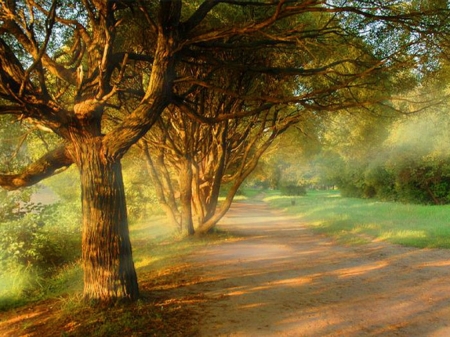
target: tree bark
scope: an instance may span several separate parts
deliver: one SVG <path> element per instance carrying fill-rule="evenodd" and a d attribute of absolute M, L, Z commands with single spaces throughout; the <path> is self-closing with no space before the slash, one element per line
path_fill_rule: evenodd
<path fill-rule="evenodd" d="M 196 219 L 196 226 L 204 222 L 205 214 L 205 210 L 206 206 L 204 200 L 205 198 L 203 197 L 204 193 L 202 193 L 200 184 L 201 180 L 200 175 L 198 164 L 193 162 L 192 169 L 192 205 L 193 213 Z M 206 189 L 209 186 L 205 186 Z"/>
<path fill-rule="evenodd" d="M 192 215 L 192 166 L 190 158 L 184 158 L 181 162 L 181 166 L 179 178 L 180 193 L 181 213 L 181 217 L 182 227 L 184 232 L 189 235 L 193 235 L 195 231 L 194 230 Z"/>
<path fill-rule="evenodd" d="M 46 154 L 23 170 L 20 174 L 0 174 L 0 186 L 8 190 L 15 190 L 22 187 L 34 185 L 42 180 L 55 174 L 67 167 L 68 167 L 73 163 L 72 158 L 68 155 L 68 151 L 65 144 L 64 144 Z"/>
<path fill-rule="evenodd" d="M 136 300 L 139 295 L 138 283 L 133 261 L 129 232 L 124 188 L 121 165 L 120 161 L 110 162 L 103 161 L 101 155 L 102 137 L 98 137 L 79 142 L 78 153 L 79 166 L 81 179 L 83 220 L 82 251 L 84 274 L 84 298 L 92 300 L 97 300 L 103 302 L 109 302 L 121 299 Z"/>
<path fill-rule="evenodd" d="M 155 164 L 151 156 L 147 142 L 144 140 L 138 143 L 142 150 L 145 160 L 148 174 L 150 177 L 154 186 L 157 197 L 161 207 L 164 211 L 171 225 L 180 232 L 182 231 L 180 217 L 174 196 L 174 192 L 170 181 L 170 177 L 166 167 L 164 167 L 164 161 L 162 153 L 158 155 Z"/>
<path fill-rule="evenodd" d="M 228 121 L 225 121 L 220 131 L 220 135 L 218 138 L 218 143 L 216 146 L 216 150 L 214 154 L 217 158 L 216 157 L 217 162 L 214 166 L 214 173 L 210 194 L 208 199 L 207 197 L 207 210 L 204 222 L 208 221 L 213 217 L 216 212 L 221 187 L 222 183 L 222 179 L 225 173 L 225 169 L 227 153 Z"/>

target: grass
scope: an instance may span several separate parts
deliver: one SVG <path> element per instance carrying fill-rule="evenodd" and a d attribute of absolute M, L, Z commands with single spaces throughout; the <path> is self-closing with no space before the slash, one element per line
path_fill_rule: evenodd
<path fill-rule="evenodd" d="M 26 301 L 23 297 L 23 290 L 30 287 L 29 283 L 32 277 L 26 270 L 22 269 L 16 271 L 0 272 L 0 311 L 8 309 L 13 307 L 22 305 L 26 303 Z"/>
<path fill-rule="evenodd" d="M 172 289 L 176 289 L 197 276 L 186 274 L 187 267 L 184 257 L 198 249 L 230 239 L 229 234 L 218 232 L 203 238 L 186 238 L 175 234 L 162 217 L 156 217 L 130 225 L 130 234 L 133 246 L 133 252 L 142 298 L 134 303 L 122 304 L 107 308 L 92 306 L 82 300 L 83 277 L 79 262 L 61 268 L 60 272 L 50 279 L 45 281 L 35 291 L 40 294 L 32 294 L 25 292 L 22 286 L 29 276 L 25 272 L 10 276 L 17 278 L 4 285 L 5 294 L 14 290 L 13 296 L 0 297 L 3 313 L 0 312 L 0 334 L 11 325 L 8 320 L 14 321 L 21 317 L 26 317 L 23 323 L 17 325 L 13 335 L 24 335 L 36 333 L 35 329 L 39 326 L 39 335 L 43 337 L 48 336 L 148 336 L 188 336 L 195 335 L 193 314 L 188 301 L 203 300 L 199 298 L 173 297 Z M 15 288 L 11 287 L 15 281 Z"/>
<path fill-rule="evenodd" d="M 342 198 L 338 191 L 309 191 L 306 196 L 298 197 L 281 196 L 278 191 L 269 191 L 265 199 L 271 206 L 284 209 L 291 214 L 297 215 L 304 223 L 315 231 L 332 237 L 344 244 L 363 244 L 373 240 L 378 240 L 406 246 L 421 248 L 450 248 L 450 205 L 440 206 L 430 206 L 406 204 L 349 198 Z"/>

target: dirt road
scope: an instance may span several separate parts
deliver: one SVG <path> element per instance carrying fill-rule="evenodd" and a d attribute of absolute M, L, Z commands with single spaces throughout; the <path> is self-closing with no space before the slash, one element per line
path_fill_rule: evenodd
<path fill-rule="evenodd" d="M 198 280 L 179 289 L 185 294 L 201 294 L 202 301 L 193 301 L 192 308 L 197 314 L 199 336 L 343 336 L 347 337 L 364 336 L 442 336 L 450 336 L 450 250 L 417 250 L 374 241 L 368 245 L 348 247 L 339 245 L 322 236 L 314 234 L 297 220 L 291 219 L 279 212 L 271 210 L 262 202 L 236 204 L 219 227 L 234 233 L 244 239 L 208 247 L 189 258 L 190 272 L 198 276 Z"/>

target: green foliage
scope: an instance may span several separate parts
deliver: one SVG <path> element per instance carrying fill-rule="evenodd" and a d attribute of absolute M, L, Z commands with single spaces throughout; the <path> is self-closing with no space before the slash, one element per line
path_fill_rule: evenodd
<path fill-rule="evenodd" d="M 81 211 L 79 203 L 81 198 L 81 192 L 79 174 L 77 169 L 74 165 L 61 174 L 56 175 L 45 180 L 45 184 L 57 197 L 61 202 L 70 205 L 67 209 L 69 212 L 71 207 L 76 212 Z"/>
<path fill-rule="evenodd" d="M 79 194 L 73 199 L 76 203 L 45 205 L 36 200 L 36 192 L 42 193 L 42 187 L 38 186 L 11 192 L 0 189 L 0 310 L 13 306 L 19 305 L 25 301 L 40 298 L 48 289 L 47 284 L 49 279 L 59 274 L 61 268 L 65 268 L 79 258 L 81 249 L 80 244 L 80 215 Z M 20 171 L 24 166 L 42 155 L 45 150 L 50 147 L 55 138 L 41 133 L 34 127 L 25 123 L 20 124 L 7 116 L 0 116 L 0 172 Z M 69 187 L 61 181 L 56 181 L 55 186 L 69 195 L 80 188 Z"/>
<path fill-rule="evenodd" d="M 27 157 L 27 152 L 22 146 L 26 138 L 20 128 L 20 125 L 12 117 L 1 115 L 0 118 L 0 171 L 9 171 L 17 169 L 23 161 L 25 161 Z"/>
<path fill-rule="evenodd" d="M 450 119 L 446 113 L 432 110 L 418 114 L 388 119 L 372 116 L 362 119 L 351 115 L 337 114 L 324 122 L 322 137 L 323 149 L 309 165 L 316 170 L 322 183 L 335 185 L 340 189 L 343 196 L 410 203 L 429 204 L 450 204 L 450 137 L 447 130 L 450 126 Z"/>
<path fill-rule="evenodd" d="M 10 269 L 18 265 L 24 267 L 29 268 L 34 267 L 46 273 L 50 272 L 62 264 L 72 261 L 77 258 L 80 250 L 79 243 L 80 232 L 71 226 L 63 226 L 62 223 L 65 220 L 58 217 L 59 211 L 56 206 L 48 206 L 45 211 L 43 205 L 32 205 L 28 207 L 34 210 L 27 213 L 18 219 L 3 223 L 0 228 L 0 259 L 3 270 Z"/>
<path fill-rule="evenodd" d="M 301 185 L 287 184 L 289 185 L 283 185 L 280 187 L 280 191 L 282 195 L 291 196 L 301 196 L 306 195 L 306 187 Z"/>
<path fill-rule="evenodd" d="M 313 185 L 317 184 L 317 172 L 312 165 L 312 160 L 319 150 L 320 143 L 317 139 L 317 134 L 315 130 L 317 121 L 311 118 L 306 120 L 301 123 L 301 127 L 308 129 L 308 135 L 299 130 L 300 125 L 296 128 L 291 128 L 277 138 L 270 148 L 262 157 L 256 169 L 247 180 L 247 184 L 254 187 L 278 189 L 288 185 Z"/>
<path fill-rule="evenodd" d="M 74 263 L 79 259 L 81 250 L 80 216 L 79 210 L 68 204 L 43 205 L 38 203 L 28 202 L 22 202 L 19 207 L 11 207 L 18 194 L 12 194 L 11 200 L 6 197 L 3 202 L 10 201 L 2 211 L 2 216 L 0 220 L 0 299 L 1 305 L 0 310 L 13 306 L 19 305 L 25 300 L 31 300 L 42 297 L 46 292 L 51 291 L 48 287 L 55 287 L 56 281 L 52 285 L 49 280 L 57 280 L 61 270 Z"/>
<path fill-rule="evenodd" d="M 134 221 L 140 221 L 155 215 L 159 215 L 163 213 L 161 208 L 154 188 L 150 182 L 150 178 L 146 170 L 145 162 L 141 160 L 138 154 L 131 153 L 133 154 L 126 157 L 123 164 L 124 168 L 124 180 L 127 202 L 127 209 L 131 219 Z"/>
<path fill-rule="evenodd" d="M 50 264 L 54 261 L 53 254 L 49 251 L 53 250 L 46 240 L 45 236 L 40 230 L 41 224 L 35 220 L 32 216 L 26 216 L 22 219 L 11 223 L 7 226 L 3 226 L 0 232 L 0 246 L 1 250 L 0 257 L 3 262 L 9 264 L 25 266 L 29 266 L 46 264 Z M 3 269 L 8 268 L 8 265 L 2 265 Z"/>

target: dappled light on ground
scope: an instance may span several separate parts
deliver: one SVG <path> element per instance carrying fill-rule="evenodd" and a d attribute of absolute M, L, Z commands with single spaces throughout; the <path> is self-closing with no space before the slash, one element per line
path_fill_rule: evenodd
<path fill-rule="evenodd" d="M 50 314 L 52 309 L 53 301 L 47 300 L 33 307 L 18 311 L 16 315 L 5 321 L 0 321 L 0 329 L 2 336 L 19 336 L 23 337 L 30 336 L 42 336 L 42 330 L 43 331 L 49 331 L 47 326 L 50 319 Z M 32 327 L 28 332 L 22 332 L 22 328 L 26 328 L 26 324 L 27 320 L 33 322 Z"/>
<path fill-rule="evenodd" d="M 199 277 L 197 281 L 176 290 L 182 297 L 187 293 L 204 295 L 202 300 L 193 306 L 199 320 L 199 336 L 409 336 L 450 336 L 450 301 L 449 270 L 450 251 L 445 250 L 421 250 L 376 242 L 355 246 L 341 246 L 327 238 L 310 232 L 297 220 L 288 218 L 279 212 L 269 210 L 264 203 L 249 204 L 243 203 L 235 205 L 228 217 L 222 223 L 220 227 L 243 236 L 244 240 L 230 242 L 209 247 L 188 259 L 191 272 Z"/>

